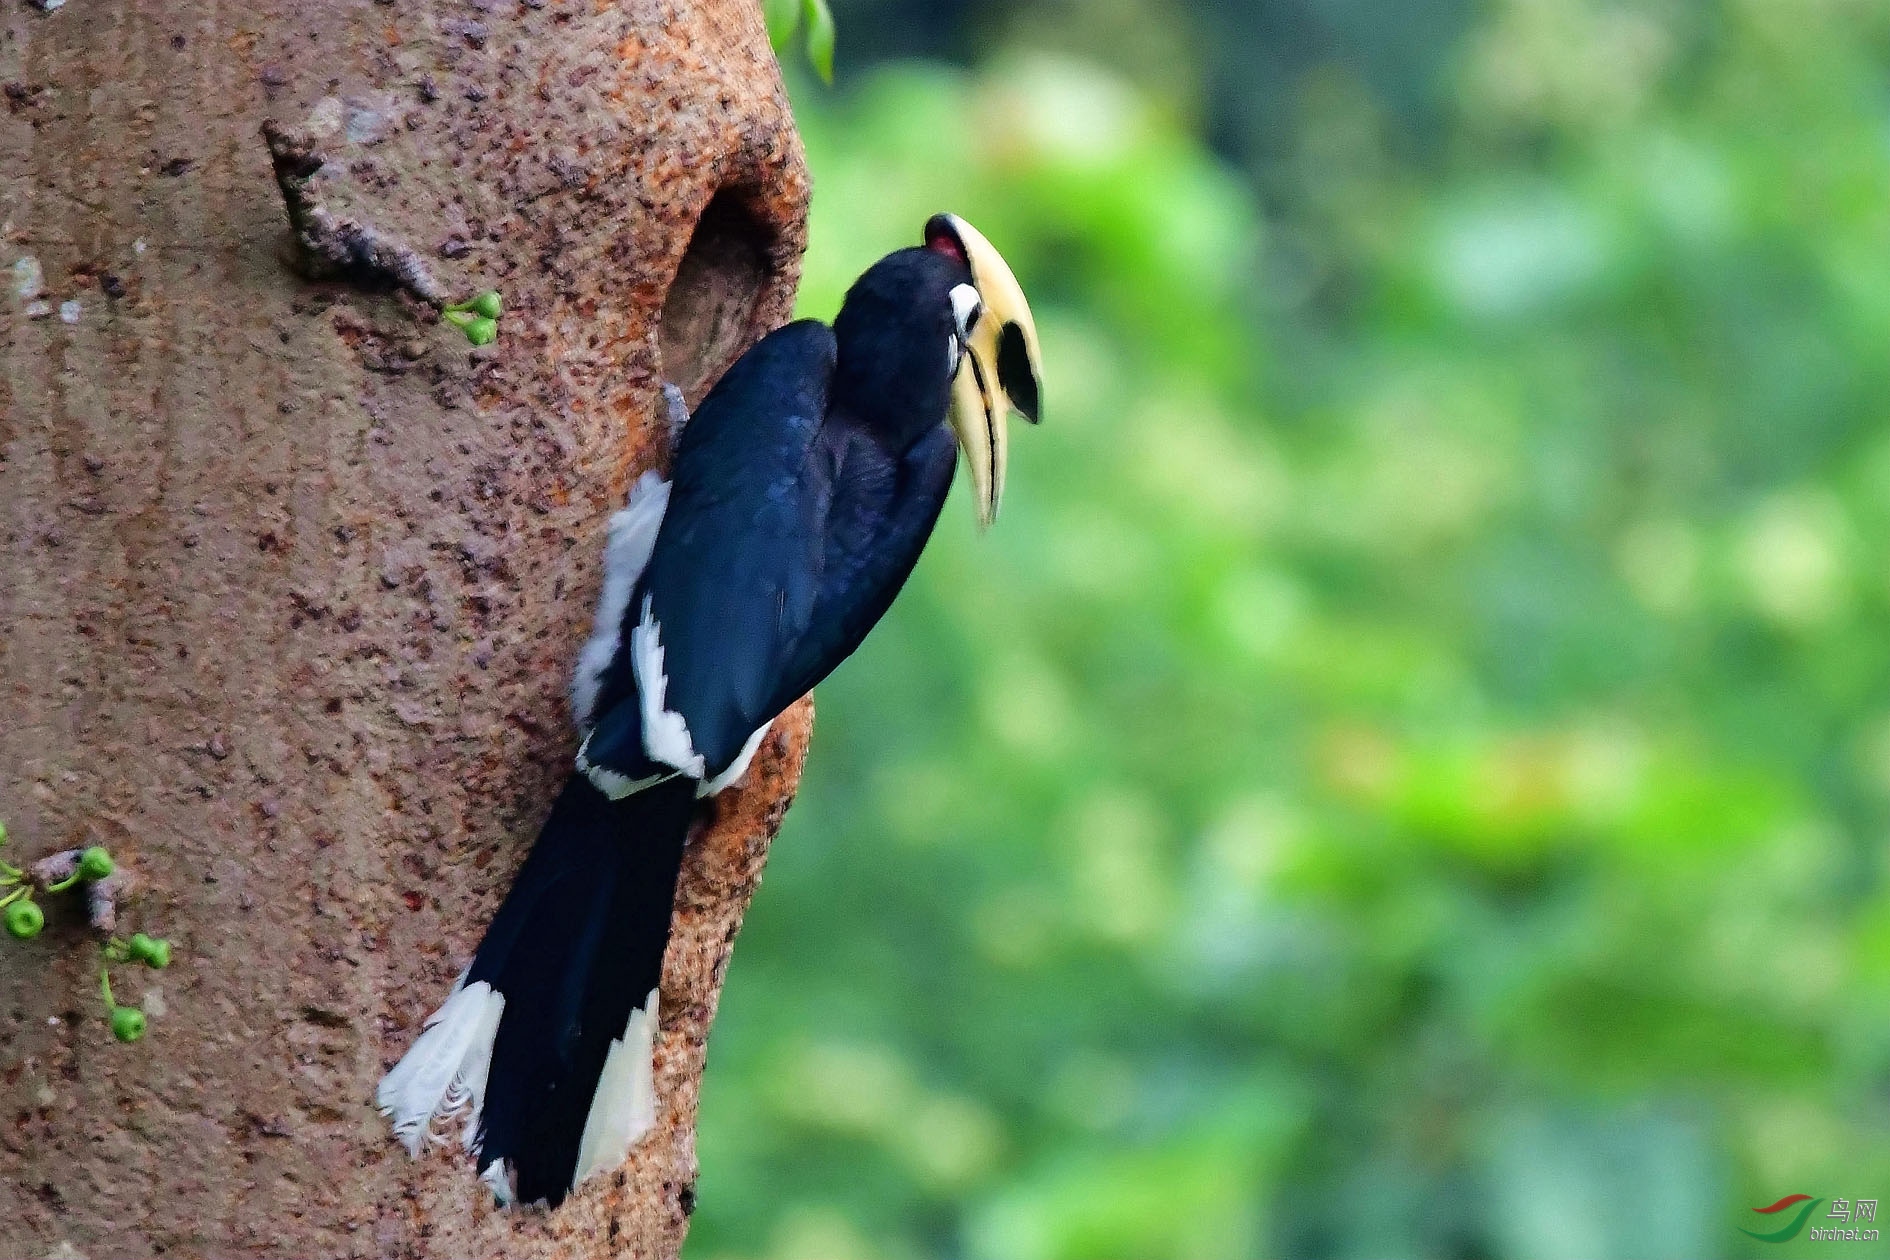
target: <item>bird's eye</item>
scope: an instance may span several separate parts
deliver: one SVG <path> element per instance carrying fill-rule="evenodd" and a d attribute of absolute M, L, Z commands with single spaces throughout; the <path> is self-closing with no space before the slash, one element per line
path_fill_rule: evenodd
<path fill-rule="evenodd" d="M 959 340 L 966 340 L 981 311 L 982 304 L 976 289 L 972 285 L 960 283 L 951 290 L 950 294 Z"/>

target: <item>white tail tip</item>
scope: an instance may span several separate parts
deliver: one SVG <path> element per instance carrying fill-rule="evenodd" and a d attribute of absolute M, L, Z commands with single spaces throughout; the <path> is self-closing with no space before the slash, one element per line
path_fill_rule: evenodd
<path fill-rule="evenodd" d="M 612 1042 L 592 1102 L 581 1139 L 573 1189 L 593 1175 L 613 1170 L 627 1158 L 631 1146 L 653 1128 L 655 1116 L 653 1072 L 653 1046 L 658 1017 L 658 990 L 652 989 L 641 1009 L 631 1011 L 623 1037 Z"/>
<path fill-rule="evenodd" d="M 375 1098 L 379 1111 L 391 1119 L 396 1136 L 416 1158 L 428 1143 L 451 1140 L 433 1130 L 434 1119 L 466 1114 L 461 1140 L 468 1150 L 474 1150 L 495 1038 L 505 1005 L 504 997 L 483 981 L 466 987 L 463 976 L 443 1005 L 428 1020 L 412 1048 L 381 1081 Z"/>

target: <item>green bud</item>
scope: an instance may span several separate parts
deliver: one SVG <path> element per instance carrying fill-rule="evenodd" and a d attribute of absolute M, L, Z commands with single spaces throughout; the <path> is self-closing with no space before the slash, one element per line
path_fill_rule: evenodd
<path fill-rule="evenodd" d="M 143 933 L 136 933 L 127 944 L 127 956 L 132 960 L 144 963 L 155 969 L 166 969 L 171 963 L 171 947 L 169 941 L 159 938 L 153 938 Z"/>
<path fill-rule="evenodd" d="M 443 318 L 459 327 L 473 345 L 487 345 L 497 338 L 496 320 L 468 311 L 459 311 L 449 310 L 443 313 Z"/>
<path fill-rule="evenodd" d="M 79 860 L 78 873 L 84 880 L 93 881 L 104 879 L 113 873 L 115 865 L 108 851 L 101 846 L 93 846 L 84 850 Z"/>
<path fill-rule="evenodd" d="M 115 1038 L 121 1042 L 132 1043 L 142 1039 L 146 1030 L 146 1018 L 142 1011 L 131 1007 L 115 1006 L 110 1017 L 111 1030 Z"/>
<path fill-rule="evenodd" d="M 44 925 L 44 914 L 40 907 L 31 900 L 21 900 L 7 906 L 4 918 L 7 931 L 17 939 L 31 939 L 40 933 Z"/>
<path fill-rule="evenodd" d="M 478 294 L 468 305 L 468 309 L 485 318 L 496 320 L 503 311 L 501 295 L 493 289 Z"/>

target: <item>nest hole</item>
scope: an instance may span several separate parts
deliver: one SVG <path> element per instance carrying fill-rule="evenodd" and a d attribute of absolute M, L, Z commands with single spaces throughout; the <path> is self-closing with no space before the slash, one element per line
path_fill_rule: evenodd
<path fill-rule="evenodd" d="M 773 277 L 770 259 L 773 232 L 755 216 L 739 193 L 726 189 L 717 192 L 702 213 L 664 301 L 658 333 L 664 378 L 680 387 L 692 408 L 752 339 L 757 305 Z"/>

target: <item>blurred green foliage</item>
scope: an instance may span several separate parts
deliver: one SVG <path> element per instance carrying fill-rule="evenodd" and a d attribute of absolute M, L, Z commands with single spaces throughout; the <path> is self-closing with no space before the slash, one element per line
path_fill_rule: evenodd
<path fill-rule="evenodd" d="M 1875 0 L 1492 0 L 1424 67 L 1444 104 L 1421 153 L 1399 141 L 1398 100 L 1341 59 L 1311 68 L 1272 104 L 1280 139 L 1259 171 L 1214 157 L 1189 111 L 1045 37 L 1007 38 L 970 70 L 905 61 L 795 95 L 817 185 L 802 310 L 829 318 L 853 276 L 942 208 L 962 212 L 1004 250 L 1037 307 L 1047 364 L 1045 425 L 1015 430 L 1004 518 L 981 538 L 960 492 L 905 595 L 858 656 L 823 687 L 815 755 L 734 958 L 705 1090 L 695 1260 L 1217 1260 L 1236 1257 L 1677 1257 L 1881 1253 L 1863 1244 L 1757 1244 L 1734 1229 L 1783 1194 L 1890 1199 L 1890 286 L 1890 9 Z"/>
<path fill-rule="evenodd" d="M 791 53 L 796 34 L 805 26 L 805 47 L 809 63 L 824 82 L 831 85 L 833 81 L 836 28 L 827 0 L 763 0 L 763 16 L 771 44 L 778 55 Z"/>

